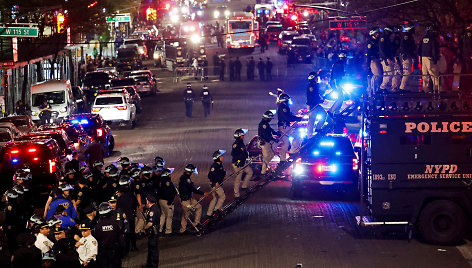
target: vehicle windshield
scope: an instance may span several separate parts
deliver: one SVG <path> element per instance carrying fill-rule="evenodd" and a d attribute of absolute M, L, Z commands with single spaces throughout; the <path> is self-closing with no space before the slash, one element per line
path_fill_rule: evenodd
<path fill-rule="evenodd" d="M 65 103 L 65 91 L 52 91 L 54 92 L 50 92 L 38 93 L 32 94 L 32 102 L 34 107 L 38 107 L 42 104 L 44 100 L 47 100 L 49 104 L 61 104 Z"/>
<path fill-rule="evenodd" d="M 293 39 L 296 35 L 287 34 L 282 36 L 282 40 L 285 41 L 293 40 Z"/>
<path fill-rule="evenodd" d="M 56 133 L 50 134 L 36 133 L 38 134 L 30 134 L 20 137 L 19 140 L 41 139 L 46 139 L 50 138 L 54 139 L 62 150 L 66 149 L 67 147 L 66 142 L 68 142 L 70 141 L 60 134 L 54 134 Z"/>
<path fill-rule="evenodd" d="M 278 33 L 282 32 L 283 28 L 282 30 L 282 27 L 268 27 L 267 32 L 273 32 Z"/>
<path fill-rule="evenodd" d="M 8 132 L 0 132 L 0 142 L 7 142 L 12 140 L 11 134 Z"/>
<path fill-rule="evenodd" d="M 134 81 L 141 82 L 148 82 L 149 80 L 150 79 L 146 76 L 140 76 L 133 78 L 136 80 Z"/>
<path fill-rule="evenodd" d="M 137 56 L 137 52 L 134 50 L 118 50 L 118 54 L 117 57 L 120 58 L 132 58 Z"/>
<path fill-rule="evenodd" d="M 245 30 L 250 29 L 251 22 L 249 21 L 230 21 L 229 24 L 230 28 L 234 30 Z"/>
<path fill-rule="evenodd" d="M 124 43 L 125 45 L 132 44 L 137 44 L 139 46 L 143 46 L 144 44 L 144 40 L 140 40 L 136 39 L 137 40 L 125 40 Z"/>
<path fill-rule="evenodd" d="M 84 84 L 87 85 L 94 85 L 105 84 L 109 82 L 109 78 L 110 79 L 108 74 L 104 72 L 95 72 L 91 73 L 87 73 L 84 78 Z"/>
<path fill-rule="evenodd" d="M 293 40 L 292 44 L 295 45 L 302 45 L 309 46 L 310 44 L 310 40 L 308 39 L 302 38 L 304 39 L 293 39 Z"/>
<path fill-rule="evenodd" d="M 97 98 L 95 102 L 95 105 L 112 105 L 123 104 L 123 98 L 121 97 L 99 97 L 101 98 Z"/>
<path fill-rule="evenodd" d="M 113 87 L 117 87 L 130 86 L 135 85 L 135 80 L 131 78 L 127 78 L 129 79 L 120 79 L 112 80 L 111 82 L 111 86 Z"/>
<path fill-rule="evenodd" d="M 300 29 L 298 32 L 301 34 L 311 34 L 310 30 L 308 29 Z"/>
<path fill-rule="evenodd" d="M 135 95 L 136 93 L 133 87 L 125 87 L 126 91 L 131 95 Z"/>
<path fill-rule="evenodd" d="M 151 75 L 148 73 L 150 72 L 144 71 L 140 72 L 132 72 L 131 75 L 136 76 L 147 76 Z"/>
<path fill-rule="evenodd" d="M 29 121 L 25 118 L 11 118 L 8 117 L 0 119 L 0 122 L 10 122 L 14 124 L 14 125 L 18 127 L 23 126 L 29 126 Z"/>

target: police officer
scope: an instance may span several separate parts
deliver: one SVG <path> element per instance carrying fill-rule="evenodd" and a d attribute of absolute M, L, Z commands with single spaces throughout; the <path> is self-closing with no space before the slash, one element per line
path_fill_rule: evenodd
<path fill-rule="evenodd" d="M 403 91 L 405 90 L 409 79 L 409 75 L 411 75 L 412 71 L 413 60 L 416 56 L 416 50 L 417 50 L 415 42 L 413 35 L 414 35 L 414 25 L 410 23 L 403 27 L 403 31 L 400 43 L 399 54 L 400 52 L 400 60 L 402 68 L 402 73 L 403 75 L 399 89 Z"/>
<path fill-rule="evenodd" d="M 186 230 L 187 224 L 187 219 L 189 219 L 190 209 L 192 206 L 195 210 L 195 215 L 194 224 L 199 224 L 201 219 L 202 207 L 193 197 L 193 193 L 208 196 L 209 194 L 205 192 L 198 190 L 194 185 L 191 176 L 193 173 L 198 174 L 197 168 L 192 164 L 188 164 L 185 168 L 184 172 L 179 180 L 179 184 L 178 188 L 182 207 L 183 211 L 181 221 L 181 228 L 179 233 L 183 234 Z"/>
<path fill-rule="evenodd" d="M 120 178 L 122 176 L 130 176 L 131 166 L 130 168 L 131 163 L 129 158 L 127 157 L 121 157 L 119 161 L 119 164 L 120 162 L 122 168 L 119 174 Z"/>
<path fill-rule="evenodd" d="M 235 173 L 237 173 L 234 183 L 234 194 L 235 198 L 240 198 L 240 188 L 241 180 L 243 181 L 242 188 L 243 191 L 247 191 L 249 181 L 253 175 L 253 171 L 250 165 L 246 165 L 246 160 L 248 159 L 249 155 L 246 149 L 246 145 L 244 143 L 244 138 L 248 130 L 240 128 L 236 130 L 233 136 L 236 139 L 232 146 L 231 157 L 232 155 L 232 165 Z"/>
<path fill-rule="evenodd" d="M 85 217 L 84 210 L 87 207 L 92 203 L 92 197 L 93 199 L 92 191 L 87 184 L 87 180 L 85 178 L 81 178 L 78 180 L 78 184 L 76 189 L 77 191 L 77 198 L 76 205 L 78 214 L 81 219 Z"/>
<path fill-rule="evenodd" d="M 220 81 L 224 81 L 225 73 L 225 65 L 226 67 L 225 58 L 223 57 L 221 57 L 219 64 L 220 64 L 219 73 L 219 79 Z"/>
<path fill-rule="evenodd" d="M 265 63 L 264 63 L 262 58 L 259 58 L 259 61 L 257 65 L 258 72 L 260 81 L 265 81 L 265 70 L 266 68 Z"/>
<path fill-rule="evenodd" d="M 419 46 L 418 53 L 421 58 L 421 65 L 422 69 L 423 81 L 422 90 L 425 92 L 430 92 L 430 80 L 434 81 L 433 82 L 433 91 L 439 86 L 439 82 L 437 62 L 439 59 L 439 45 L 438 36 L 435 27 L 431 25 L 426 28 L 426 32 Z"/>
<path fill-rule="evenodd" d="M 18 223 L 20 216 L 17 210 L 17 202 L 18 194 L 14 190 L 10 189 L 4 193 L 3 200 L 5 201 L 4 218 L 3 222 L 2 227 L 6 234 L 9 252 L 14 252 L 16 247 L 15 240 L 17 235 L 21 232 L 21 228 Z"/>
<path fill-rule="evenodd" d="M 330 109 L 330 114 L 334 114 L 338 113 L 342 105 L 344 98 L 343 90 L 341 86 L 341 82 L 345 75 L 345 67 L 347 56 L 345 51 L 341 51 L 338 55 L 338 59 L 336 61 L 333 65 L 331 69 L 330 85 L 333 90 L 336 94 L 336 100 Z"/>
<path fill-rule="evenodd" d="M 271 61 L 269 57 L 267 57 L 267 60 L 265 64 L 266 70 L 266 80 L 268 81 L 272 80 L 272 76 L 271 71 L 272 73 L 273 63 Z"/>
<path fill-rule="evenodd" d="M 143 185 L 143 190 L 145 193 L 145 197 L 149 194 L 156 196 L 157 196 L 157 193 L 158 185 L 152 178 L 153 174 L 153 170 L 149 167 L 148 166 L 144 166 L 141 170 L 141 176 L 140 178 L 141 182 L 142 187 Z"/>
<path fill-rule="evenodd" d="M 366 56 L 367 66 L 369 66 L 371 71 L 373 75 L 370 83 L 370 87 L 373 92 L 377 92 L 382 76 L 382 67 L 380 62 L 379 51 L 379 41 L 378 39 L 380 35 L 380 31 L 381 31 L 379 27 L 374 27 L 369 33 L 370 37 L 367 42 L 367 51 Z"/>
<path fill-rule="evenodd" d="M 289 106 L 289 102 L 290 98 L 288 94 L 282 93 L 278 98 L 279 107 L 277 112 L 278 116 L 278 129 L 281 134 L 280 138 L 282 142 L 280 153 L 280 164 L 286 163 L 287 158 L 286 154 L 288 150 L 290 144 L 289 140 L 289 136 L 292 131 L 291 123 L 301 121 L 302 118 L 296 116 L 291 113 Z"/>
<path fill-rule="evenodd" d="M 240 57 L 236 57 L 236 59 L 234 63 L 235 73 L 235 80 L 240 81 L 241 81 L 241 74 L 242 64 L 239 58 Z"/>
<path fill-rule="evenodd" d="M 390 39 L 393 32 L 393 27 L 385 27 L 383 31 L 384 31 L 379 41 L 379 54 L 381 61 L 383 72 L 383 79 L 380 88 L 381 91 L 386 92 L 389 84 L 392 80 L 393 73 L 394 67 L 394 56 L 393 45 Z"/>
<path fill-rule="evenodd" d="M 108 180 L 105 186 L 104 187 L 104 196 L 102 200 L 103 200 L 107 201 L 109 198 L 115 194 L 119 187 L 119 183 L 118 179 L 119 175 L 118 172 L 118 168 L 114 167 L 112 167 L 108 173 Z"/>
<path fill-rule="evenodd" d="M 144 228 L 146 230 L 148 237 L 148 251 L 147 262 L 146 267 L 158 267 L 159 263 L 158 235 L 159 235 L 158 231 L 159 227 L 159 210 L 156 197 L 152 195 L 146 195 L 146 206 L 149 210 L 146 219 L 146 224 Z"/>
<path fill-rule="evenodd" d="M 394 60 L 393 63 L 393 75 L 394 75 L 392 79 L 392 92 L 398 92 L 400 87 L 402 71 L 400 57 L 400 46 L 402 38 L 402 34 L 403 28 L 399 26 L 394 26 L 393 29 L 393 33 L 390 38 L 392 46 L 392 51 Z"/>
<path fill-rule="evenodd" d="M 36 240 L 34 244 L 37 248 L 41 250 L 41 252 L 43 255 L 48 252 L 53 248 L 54 244 L 48 237 L 50 233 L 50 227 L 48 223 L 49 222 L 43 221 L 39 224 L 39 231 L 37 235 L 36 236 Z"/>
<path fill-rule="evenodd" d="M 120 187 L 117 193 L 117 208 L 121 210 L 126 218 L 129 226 L 129 231 L 124 235 L 125 245 L 126 251 L 130 250 L 133 251 L 137 250 L 136 243 L 135 228 L 135 224 L 136 210 L 138 205 L 136 196 L 133 194 L 129 188 L 130 180 L 128 177 L 124 176 L 119 179 L 119 183 Z"/>
<path fill-rule="evenodd" d="M 159 232 L 161 233 L 165 223 L 165 234 L 167 235 L 172 234 L 172 223 L 174 208 L 174 200 L 177 193 L 176 189 L 171 179 L 172 170 L 165 168 L 162 172 L 159 184 L 158 191 L 159 204 L 161 212 L 159 228 Z"/>
<path fill-rule="evenodd" d="M 210 202 L 207 213 L 207 216 L 210 217 L 214 216 L 213 212 L 217 211 L 217 215 L 223 211 L 221 209 L 224 203 L 226 197 L 223 189 L 222 184 L 226 175 L 226 172 L 224 168 L 222 163 L 223 157 L 226 151 L 224 150 L 218 150 L 213 153 L 213 163 L 210 168 L 208 175 L 210 181 L 210 185 L 212 189 L 212 199 Z"/>
<path fill-rule="evenodd" d="M 186 111 L 186 116 L 190 118 L 191 117 L 192 117 L 193 102 L 195 98 L 195 94 L 192 88 L 190 83 L 187 83 L 187 87 L 184 91 L 184 94 L 183 94 Z"/>
<path fill-rule="evenodd" d="M 247 66 L 247 80 L 251 81 L 254 80 L 254 73 L 255 67 L 256 65 L 253 57 L 252 56 L 248 59 Z"/>
<path fill-rule="evenodd" d="M 277 142 L 273 135 L 278 135 L 278 133 L 272 129 L 270 125 L 270 121 L 274 118 L 274 112 L 270 111 L 264 112 L 263 117 L 258 126 L 259 143 L 262 149 L 263 161 L 261 171 L 261 175 L 265 175 L 269 166 L 270 162 L 274 156 L 274 152 L 272 147 L 272 143 Z"/>
<path fill-rule="evenodd" d="M 112 210 L 110 205 L 106 202 L 102 202 L 99 207 L 99 212 L 100 218 L 96 225 L 94 229 L 94 235 L 98 243 L 98 249 L 97 262 L 99 267 L 106 268 L 110 268 L 121 267 L 121 251 L 123 244 L 123 235 L 118 222 L 117 223 L 116 218 L 112 218 L 111 215 Z"/>
<path fill-rule="evenodd" d="M 230 81 L 234 81 L 235 79 L 235 65 L 232 57 L 230 57 L 229 62 L 229 77 Z"/>
<path fill-rule="evenodd" d="M 92 267 L 96 267 L 96 260 L 98 252 L 98 242 L 96 238 L 92 236 L 92 229 L 95 227 L 88 223 L 84 223 L 79 225 L 79 229 L 81 232 L 82 237 L 80 239 L 76 244 L 77 250 L 78 255 L 79 253 L 79 258 L 80 262 L 83 266 Z"/>
<path fill-rule="evenodd" d="M 84 214 L 85 216 L 81 218 L 81 222 L 79 223 L 83 223 L 90 224 L 92 229 L 93 229 L 98 221 L 98 217 L 96 216 L 97 212 L 96 208 L 94 204 L 91 204 L 84 209 Z"/>
<path fill-rule="evenodd" d="M 203 107 L 204 113 L 204 117 L 207 117 L 210 113 L 211 104 L 213 103 L 213 98 L 206 85 L 203 85 L 202 90 L 200 94 L 201 99 Z"/>
<path fill-rule="evenodd" d="M 308 84 L 306 92 L 306 96 L 307 100 L 306 102 L 309 113 L 309 117 L 307 125 L 307 138 L 310 139 L 313 135 L 314 124 L 316 119 L 316 117 L 321 111 L 324 117 L 325 110 L 319 105 L 324 102 L 320 94 L 319 85 L 317 81 L 317 72 L 310 72 L 308 78 Z M 292 142 L 292 149 L 296 149 L 295 143 L 295 139 L 293 144 Z M 320 122 L 317 126 L 317 130 L 319 130 Z M 318 119 L 322 122 L 321 118 Z M 293 152 L 291 149 L 291 153 Z"/>

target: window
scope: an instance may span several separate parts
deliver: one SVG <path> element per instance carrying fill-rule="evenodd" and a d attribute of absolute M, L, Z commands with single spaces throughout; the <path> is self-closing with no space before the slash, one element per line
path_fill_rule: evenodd
<path fill-rule="evenodd" d="M 55 91 L 53 92 L 37 93 L 32 95 L 32 100 L 34 108 L 35 107 L 39 107 L 45 99 L 48 103 L 53 104 L 63 104 L 65 101 L 65 91 Z"/>
<path fill-rule="evenodd" d="M 251 22 L 249 21 L 231 21 L 233 22 L 229 22 L 231 29 L 236 30 L 246 30 L 250 29 L 251 25 Z"/>
<path fill-rule="evenodd" d="M 121 87 L 126 86 L 135 85 L 135 80 L 132 78 L 129 78 L 125 79 L 115 79 L 111 81 L 111 86 L 114 87 Z"/>
<path fill-rule="evenodd" d="M 12 136 L 10 132 L 7 132 L 4 131 L 0 132 L 0 142 L 7 142 L 12 140 Z"/>
<path fill-rule="evenodd" d="M 95 105 L 112 105 L 123 104 L 123 98 L 121 97 L 100 97 L 102 98 L 97 98 L 95 102 Z"/>

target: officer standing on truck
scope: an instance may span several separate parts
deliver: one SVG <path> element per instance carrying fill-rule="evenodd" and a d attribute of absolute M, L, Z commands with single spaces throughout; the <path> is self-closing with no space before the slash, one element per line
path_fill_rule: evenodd
<path fill-rule="evenodd" d="M 184 94 L 183 94 L 186 111 L 186 116 L 190 118 L 192 117 L 193 103 L 193 102 L 195 98 L 195 94 L 192 88 L 190 83 L 187 83 L 187 88 L 184 90 Z"/>
<path fill-rule="evenodd" d="M 394 60 L 393 49 L 393 45 L 390 39 L 391 34 L 393 33 L 393 29 L 390 27 L 385 27 L 382 35 L 379 41 L 379 54 L 381 61 L 383 72 L 383 78 L 382 83 L 380 87 L 380 90 L 385 93 L 387 92 L 388 85 L 391 83 L 393 74 L 393 66 Z"/>
<path fill-rule="evenodd" d="M 429 88 L 430 86 L 430 81 L 432 78 L 433 84 L 433 91 L 439 86 L 439 82 L 438 71 L 437 63 L 439 58 L 439 43 L 437 33 L 435 27 L 431 25 L 426 28 L 425 35 L 422 40 L 418 49 L 418 53 L 421 58 L 422 77 L 423 83 L 422 91 L 427 92 L 431 92 Z"/>
<path fill-rule="evenodd" d="M 211 106 L 212 102 L 213 104 L 213 98 L 206 85 L 203 85 L 202 90 L 200 93 L 200 95 L 203 107 L 204 113 L 204 117 L 206 117 L 210 114 Z"/>
<path fill-rule="evenodd" d="M 309 113 L 309 117 L 307 125 L 307 138 L 310 139 L 313 135 L 314 125 L 318 112 L 322 110 L 324 114 L 324 109 L 320 105 L 323 101 L 319 89 L 319 85 L 317 81 L 318 77 L 316 72 L 310 72 L 308 78 L 308 84 L 306 92 L 306 96 L 307 100 L 306 102 Z M 294 145 L 292 143 L 292 148 L 296 149 Z M 318 120 L 322 121 L 321 118 Z M 317 129 L 318 131 L 318 124 Z"/>
<path fill-rule="evenodd" d="M 246 165 L 246 161 L 249 156 L 246 147 L 244 143 L 244 138 L 248 130 L 246 129 L 237 129 L 234 134 L 235 141 L 232 146 L 231 157 L 232 155 L 232 165 L 235 173 L 237 173 L 234 183 L 234 194 L 235 198 L 240 198 L 240 188 L 241 180 L 243 181 L 242 190 L 245 192 L 248 188 L 248 183 L 253 175 L 253 171 L 250 165 Z"/>
<path fill-rule="evenodd" d="M 146 195 L 146 206 L 149 210 L 146 219 L 146 224 L 144 228 L 146 231 L 148 238 L 148 251 L 147 262 L 146 267 L 158 267 L 159 263 L 159 251 L 158 247 L 159 233 L 159 224 L 160 214 L 159 207 L 157 203 L 158 201 L 156 197 L 152 195 Z"/>
<path fill-rule="evenodd" d="M 413 71 L 411 71 L 413 64 L 413 60 L 416 56 L 416 50 L 417 50 L 415 42 L 413 35 L 414 35 L 414 25 L 410 23 L 403 27 L 402 39 L 401 38 L 399 51 L 403 77 L 402 78 L 400 86 L 400 90 L 403 91 L 405 90 L 408 83 L 409 77 Z"/>
<path fill-rule="evenodd" d="M 380 35 L 380 27 L 374 27 L 369 33 L 370 37 L 367 42 L 367 46 L 366 59 L 367 66 L 369 66 L 372 73 L 372 77 L 370 83 L 370 87 L 372 92 L 376 92 L 380 84 L 380 81 L 382 77 L 382 67 L 380 63 L 379 52 L 379 44 L 378 39 Z"/>
<path fill-rule="evenodd" d="M 274 152 L 272 147 L 272 143 L 277 142 L 273 135 L 279 135 L 270 125 L 270 121 L 274 118 L 274 112 L 269 110 L 264 113 L 262 119 L 259 124 L 258 129 L 259 143 L 262 149 L 263 161 L 261 171 L 261 175 L 265 175 L 269 166 L 270 162 L 274 156 Z"/>
<path fill-rule="evenodd" d="M 277 113 L 278 115 L 278 129 L 281 134 L 280 138 L 282 142 L 280 153 L 280 164 L 283 164 L 287 159 L 286 155 L 290 144 L 289 136 L 292 131 L 291 122 L 298 122 L 303 119 L 292 114 L 289 107 L 289 103 L 290 97 L 288 94 L 282 93 L 278 98 L 279 105 Z"/>

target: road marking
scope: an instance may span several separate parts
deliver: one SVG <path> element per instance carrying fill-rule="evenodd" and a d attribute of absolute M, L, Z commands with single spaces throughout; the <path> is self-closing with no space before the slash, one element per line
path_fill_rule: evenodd
<path fill-rule="evenodd" d="M 457 246 L 457 248 L 464 258 L 472 268 L 472 245 L 470 241 L 468 240 L 467 239 L 465 245 Z"/>

